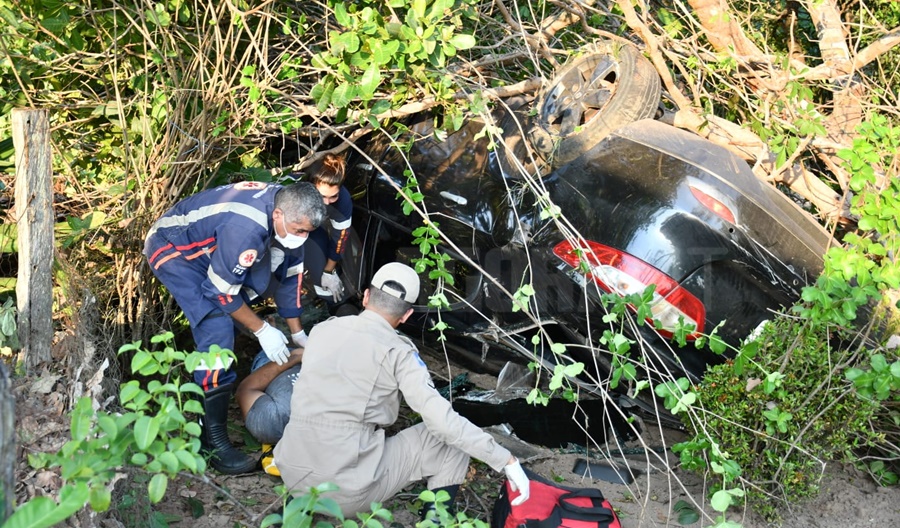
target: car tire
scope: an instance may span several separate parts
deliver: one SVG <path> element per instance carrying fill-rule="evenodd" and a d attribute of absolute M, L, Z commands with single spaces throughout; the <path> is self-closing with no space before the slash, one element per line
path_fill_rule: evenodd
<path fill-rule="evenodd" d="M 591 149 L 614 130 L 632 122 L 655 116 L 659 107 L 661 91 L 659 77 L 653 65 L 632 45 L 620 42 L 602 41 L 588 47 L 585 53 L 570 61 L 557 72 L 546 89 L 542 91 L 538 101 L 537 124 L 530 132 L 530 142 L 537 152 L 555 167 L 565 164 Z"/>

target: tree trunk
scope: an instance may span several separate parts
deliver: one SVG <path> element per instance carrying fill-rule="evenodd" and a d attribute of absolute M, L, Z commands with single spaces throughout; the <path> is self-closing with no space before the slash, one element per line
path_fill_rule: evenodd
<path fill-rule="evenodd" d="M 52 311 L 52 268 L 54 249 L 51 167 L 51 154 L 48 111 L 35 109 L 15 109 L 12 113 L 12 128 L 16 165 L 15 204 L 18 232 L 19 268 L 16 288 L 19 338 L 25 357 L 25 365 L 28 370 L 51 359 L 50 348 L 53 334 Z"/>
<path fill-rule="evenodd" d="M 14 485 L 14 476 L 16 456 L 15 439 L 15 401 L 13 397 L 5 364 L 0 360 L 0 525 L 2 525 L 13 512 L 15 490 Z"/>

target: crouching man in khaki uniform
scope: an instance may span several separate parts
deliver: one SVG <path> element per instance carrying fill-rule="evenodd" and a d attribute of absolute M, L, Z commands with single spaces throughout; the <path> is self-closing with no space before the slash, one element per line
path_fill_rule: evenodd
<path fill-rule="evenodd" d="M 454 411 L 449 402 L 436 391 L 427 368 L 410 340 L 396 333 L 395 328 L 412 314 L 411 306 L 419 295 L 419 278 L 413 269 L 400 263 L 389 263 L 378 270 L 363 297 L 364 310 L 360 315 L 334 318 L 317 325 L 310 334 L 303 358 L 303 364 L 292 395 L 290 420 L 275 450 L 275 462 L 288 489 L 295 495 L 307 494 L 310 488 L 326 482 L 334 483 L 341 489 L 327 495 L 339 504 L 345 516 L 369 510 L 371 502 L 383 502 L 413 482 L 425 479 L 429 490 L 446 490 L 451 496 L 450 506 L 465 476 L 472 456 L 498 471 L 503 469 L 513 488 L 522 494 L 515 501 L 524 502 L 529 495 L 529 482 L 516 458 L 489 435 Z M 389 438 L 383 431 L 398 419 L 401 393 L 411 409 L 421 415 L 424 421 Z"/>

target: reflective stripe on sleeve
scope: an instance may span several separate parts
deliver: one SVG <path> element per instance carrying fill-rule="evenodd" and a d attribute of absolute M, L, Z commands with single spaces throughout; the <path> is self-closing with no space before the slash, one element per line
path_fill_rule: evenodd
<path fill-rule="evenodd" d="M 210 266 L 208 269 L 207 275 L 214 287 L 224 294 L 229 295 L 237 295 L 241 289 L 241 284 L 234 285 L 229 283 L 217 274 L 215 272 Z"/>
<path fill-rule="evenodd" d="M 336 230 L 342 230 L 347 229 L 351 226 L 352 218 L 347 219 L 339 222 L 332 219 L 331 221 L 332 227 Z"/>
<path fill-rule="evenodd" d="M 265 212 L 247 204 L 235 202 L 226 202 L 205 206 L 191 211 L 184 215 L 165 216 L 159 219 L 151 228 L 147 236 L 148 238 L 154 234 L 157 230 L 180 226 L 186 226 L 211 216 L 226 212 L 233 213 L 243 216 L 255 222 L 265 229 L 269 229 L 269 217 Z"/>
<path fill-rule="evenodd" d="M 233 362 L 233 358 L 229 357 L 224 358 L 220 355 L 217 354 L 214 361 L 212 366 L 207 365 L 205 359 L 202 359 L 196 368 L 196 370 L 215 370 L 228 369 Z"/>
<path fill-rule="evenodd" d="M 290 267 L 286 271 L 286 277 L 289 277 L 302 274 L 304 269 L 303 263 L 302 262 L 298 264 Z"/>

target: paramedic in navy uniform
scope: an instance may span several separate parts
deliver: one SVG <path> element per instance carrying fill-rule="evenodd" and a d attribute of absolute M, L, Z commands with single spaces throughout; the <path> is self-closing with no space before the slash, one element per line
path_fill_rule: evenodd
<path fill-rule="evenodd" d="M 317 295 L 324 298 L 329 302 L 339 303 L 345 290 L 336 270 L 345 249 L 351 225 L 353 205 L 350 193 L 343 185 L 345 174 L 345 159 L 329 152 L 323 159 L 321 163 L 308 179 L 318 190 L 326 207 L 327 217 L 330 223 L 329 227 L 324 224 L 310 233 L 310 244 L 307 248 L 305 263 L 309 276 L 313 283 Z"/>
<path fill-rule="evenodd" d="M 305 182 L 284 186 L 259 182 L 241 182 L 203 191 L 182 200 L 155 222 L 146 238 L 144 252 L 153 273 L 169 290 L 189 321 L 197 350 L 206 352 L 214 344 L 224 349 L 233 350 L 236 325 L 253 331 L 268 358 L 281 365 L 288 360 L 287 338 L 282 332 L 257 316 L 249 304 L 273 296 L 279 314 L 286 320 L 296 346 L 305 346 L 307 337 L 300 322 L 303 266 L 303 242 L 324 220 L 325 208 L 321 196 L 313 185 Z M 227 433 L 227 412 L 237 376 L 230 364 L 219 359 L 212 365 L 202 364 L 194 373 L 194 379 L 205 392 L 201 441 L 204 451 L 211 454 L 211 465 L 221 473 L 236 474 L 254 471 L 257 461 L 232 446 Z"/>

